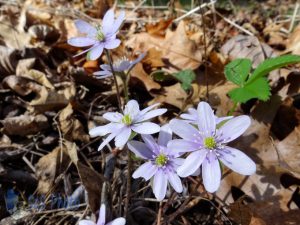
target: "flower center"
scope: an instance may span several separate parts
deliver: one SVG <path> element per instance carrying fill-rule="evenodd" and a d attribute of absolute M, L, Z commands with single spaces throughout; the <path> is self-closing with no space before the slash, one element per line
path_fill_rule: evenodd
<path fill-rule="evenodd" d="M 104 32 L 103 34 L 102 29 L 100 25 L 96 27 L 97 31 L 96 36 L 97 40 L 102 41 L 105 39 Z"/>
<path fill-rule="evenodd" d="M 204 139 L 204 144 L 205 148 L 209 149 L 213 149 L 216 148 L 217 144 L 214 138 L 212 137 L 208 137 Z"/>
<path fill-rule="evenodd" d="M 132 122 L 132 120 L 129 114 L 125 114 L 127 115 L 124 115 L 122 119 L 122 123 L 127 124 L 125 125 L 130 125 Z"/>
<path fill-rule="evenodd" d="M 164 166 L 168 161 L 168 157 L 167 156 L 163 154 L 160 154 L 156 157 L 155 162 L 157 166 Z"/>

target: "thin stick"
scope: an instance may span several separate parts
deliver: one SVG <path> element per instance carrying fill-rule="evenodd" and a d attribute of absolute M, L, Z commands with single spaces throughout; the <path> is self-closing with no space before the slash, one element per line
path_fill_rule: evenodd
<path fill-rule="evenodd" d="M 234 22 L 228 19 L 221 14 L 216 10 L 215 9 L 215 13 L 220 16 L 223 20 L 235 27 L 247 34 L 251 36 L 253 36 L 255 35 L 251 32 L 240 26 Z"/>
<path fill-rule="evenodd" d="M 289 29 L 289 34 L 293 29 L 294 25 L 297 13 L 298 13 L 299 5 L 299 3 L 296 3 L 295 9 L 293 13 L 293 17 L 292 18 Z"/>
<path fill-rule="evenodd" d="M 204 3 L 197 7 L 189 11 L 185 14 L 181 16 L 174 20 L 175 23 L 178 22 L 183 19 L 187 17 L 201 9 L 205 7 L 207 7 L 211 5 L 215 4 L 216 1 L 212 1 L 209 3 Z"/>
<path fill-rule="evenodd" d="M 114 70 L 113 67 L 112 59 L 108 50 L 104 49 L 106 50 L 104 50 L 107 56 L 109 62 L 109 66 L 110 65 L 114 80 L 116 88 L 117 93 L 117 97 L 118 101 L 119 109 L 122 113 L 123 110 L 121 100 L 119 86 L 118 88 L 117 78 Z"/>
<path fill-rule="evenodd" d="M 207 57 L 207 51 L 206 34 L 206 29 L 204 17 L 202 8 L 200 8 L 202 23 L 203 34 L 204 48 L 204 58 L 205 74 L 206 90 L 206 96 L 208 103 L 209 101 L 208 78 Z M 201 5 L 203 5 L 202 3 Z"/>

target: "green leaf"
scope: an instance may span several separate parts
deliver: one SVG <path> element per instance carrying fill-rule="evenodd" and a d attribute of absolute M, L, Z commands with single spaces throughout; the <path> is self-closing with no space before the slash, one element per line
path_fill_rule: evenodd
<path fill-rule="evenodd" d="M 238 85 L 239 86 L 243 86 L 248 75 L 249 75 L 251 68 L 252 65 L 251 60 L 247 59 L 236 59 L 225 66 L 225 70 L 224 70 L 226 78 L 230 81 Z"/>
<path fill-rule="evenodd" d="M 228 93 L 231 99 L 235 102 L 239 102 L 244 103 L 251 99 L 256 98 L 257 98 L 263 101 L 267 101 L 270 97 L 271 93 L 270 92 L 270 87 L 266 78 L 262 77 L 261 77 L 250 83 L 247 83 L 244 87 L 238 88 L 236 88 L 232 90 Z"/>
<path fill-rule="evenodd" d="M 266 75 L 272 71 L 288 65 L 291 64 L 299 63 L 300 61 L 300 56 L 296 55 L 283 55 L 285 56 L 281 56 L 274 58 L 267 59 L 258 65 L 258 66 L 250 77 L 247 82 L 248 83 L 252 82 L 258 78 Z"/>
<path fill-rule="evenodd" d="M 186 91 L 190 90 L 191 88 L 191 84 L 196 78 L 196 74 L 192 71 L 194 70 L 187 69 L 189 70 L 184 70 L 177 73 L 172 74 L 175 78 L 181 82 L 181 87 Z"/>

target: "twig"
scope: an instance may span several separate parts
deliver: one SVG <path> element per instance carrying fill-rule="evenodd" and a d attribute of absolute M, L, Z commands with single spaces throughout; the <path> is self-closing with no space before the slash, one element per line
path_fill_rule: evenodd
<path fill-rule="evenodd" d="M 299 5 L 299 3 L 296 3 L 296 4 L 293 14 L 289 29 L 289 31 L 288 29 L 289 33 L 293 30 L 294 25 L 297 13 L 298 13 Z"/>
<path fill-rule="evenodd" d="M 127 178 L 126 195 L 125 204 L 125 208 L 124 213 L 126 218 L 128 218 L 129 206 L 130 197 L 131 191 L 131 179 L 132 167 L 132 163 L 131 154 L 128 148 L 127 150 L 128 161 Z"/>
<path fill-rule="evenodd" d="M 251 32 L 240 26 L 234 22 L 228 19 L 221 14 L 216 10 L 215 9 L 215 13 L 219 16 L 225 21 L 235 27 L 247 34 L 251 36 L 253 36 L 255 35 Z"/>
<path fill-rule="evenodd" d="M 213 0 L 215 1 L 211 1 L 210 3 L 204 3 L 197 7 L 189 11 L 185 14 L 181 16 L 174 20 L 175 24 L 176 23 L 185 18 L 196 12 L 201 9 L 205 7 L 211 6 L 211 5 L 215 4 L 216 0 Z"/>

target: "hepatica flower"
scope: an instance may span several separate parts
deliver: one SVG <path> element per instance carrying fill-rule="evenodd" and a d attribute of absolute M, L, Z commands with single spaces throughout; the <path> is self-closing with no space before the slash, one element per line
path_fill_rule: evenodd
<path fill-rule="evenodd" d="M 108 223 L 106 223 L 105 210 L 105 206 L 103 203 L 100 208 L 99 217 L 97 223 L 92 222 L 94 221 L 88 220 L 83 220 L 79 221 L 79 225 L 125 225 L 126 221 L 124 218 L 120 217 Z"/>
<path fill-rule="evenodd" d="M 139 157 L 148 161 L 142 165 L 132 174 L 133 178 L 137 178 L 142 177 L 147 181 L 152 178 L 152 186 L 155 197 L 160 201 L 163 200 L 166 194 L 168 182 L 174 188 L 176 192 L 182 192 L 183 189 L 181 181 L 179 177 L 176 173 L 177 167 L 182 164 L 183 160 L 184 159 L 178 158 L 179 154 L 167 148 L 167 143 L 172 139 L 172 133 L 167 124 L 161 128 L 158 139 L 157 143 L 151 135 L 141 135 L 144 142 L 134 141 L 130 141 L 127 147 Z"/>
<path fill-rule="evenodd" d="M 144 53 L 143 52 L 136 60 L 130 61 L 129 59 L 125 58 L 119 60 L 113 64 L 113 68 L 114 72 L 119 73 L 127 73 L 138 63 L 144 58 L 146 54 Z M 112 71 L 110 65 L 106 64 L 104 64 L 99 67 L 103 70 L 102 71 L 98 71 L 93 74 L 97 76 L 97 78 L 104 78 L 112 76 Z"/>
<path fill-rule="evenodd" d="M 219 160 L 226 166 L 234 171 L 244 175 L 250 175 L 254 173 L 256 169 L 256 166 L 254 162 L 240 150 L 227 146 L 227 143 L 239 137 L 250 125 L 251 121 L 249 117 L 244 115 L 233 118 L 228 121 L 218 129 L 216 127 L 216 120 L 213 111 L 209 105 L 204 102 L 200 102 L 197 109 L 199 115 L 198 120 L 198 129 L 185 121 L 175 119 L 170 121 L 170 127 L 175 134 L 176 134 L 183 139 L 169 141 L 168 148 L 174 151 L 181 152 L 192 152 L 185 160 L 182 166 L 178 168 L 177 172 L 179 176 L 184 177 L 191 175 L 202 165 L 202 174 L 204 186 L 208 192 L 214 192 L 219 188 L 221 177 L 221 170 Z"/>
<path fill-rule="evenodd" d="M 100 150 L 115 137 L 115 146 L 121 148 L 126 144 L 130 137 L 133 131 L 140 134 L 151 134 L 156 133 L 160 131 L 160 126 L 156 124 L 151 122 L 147 122 L 148 120 L 160 115 L 161 115 L 167 111 L 167 109 L 152 109 L 160 104 L 155 104 L 144 109 L 140 111 L 138 102 L 134 100 L 130 100 L 126 105 L 124 110 L 124 114 L 116 112 L 108 112 L 103 115 L 104 118 L 111 122 L 107 125 L 96 127 L 90 130 L 89 134 L 93 137 L 98 136 L 103 136 L 109 134 L 99 147 L 98 150 Z"/>
<path fill-rule="evenodd" d="M 194 124 L 198 124 L 198 120 L 199 114 L 197 110 L 193 108 L 189 108 L 188 111 L 188 113 L 181 114 L 180 117 L 190 123 Z M 216 121 L 216 124 L 218 124 L 226 120 L 233 118 L 233 116 L 221 117 L 214 116 Z"/>
<path fill-rule="evenodd" d="M 115 37 L 125 18 L 125 13 L 123 10 L 115 21 L 114 14 L 113 10 L 108 10 L 106 14 L 105 14 L 103 18 L 102 25 L 93 26 L 90 24 L 82 20 L 76 20 L 75 23 L 76 27 L 80 33 L 84 34 L 86 36 L 79 37 L 75 37 L 68 40 L 68 44 L 77 47 L 89 47 L 89 48 L 75 56 L 88 52 L 87 56 L 88 60 L 95 60 L 100 57 L 104 49 L 112 49 L 116 48 L 120 45 L 121 41 Z"/>

